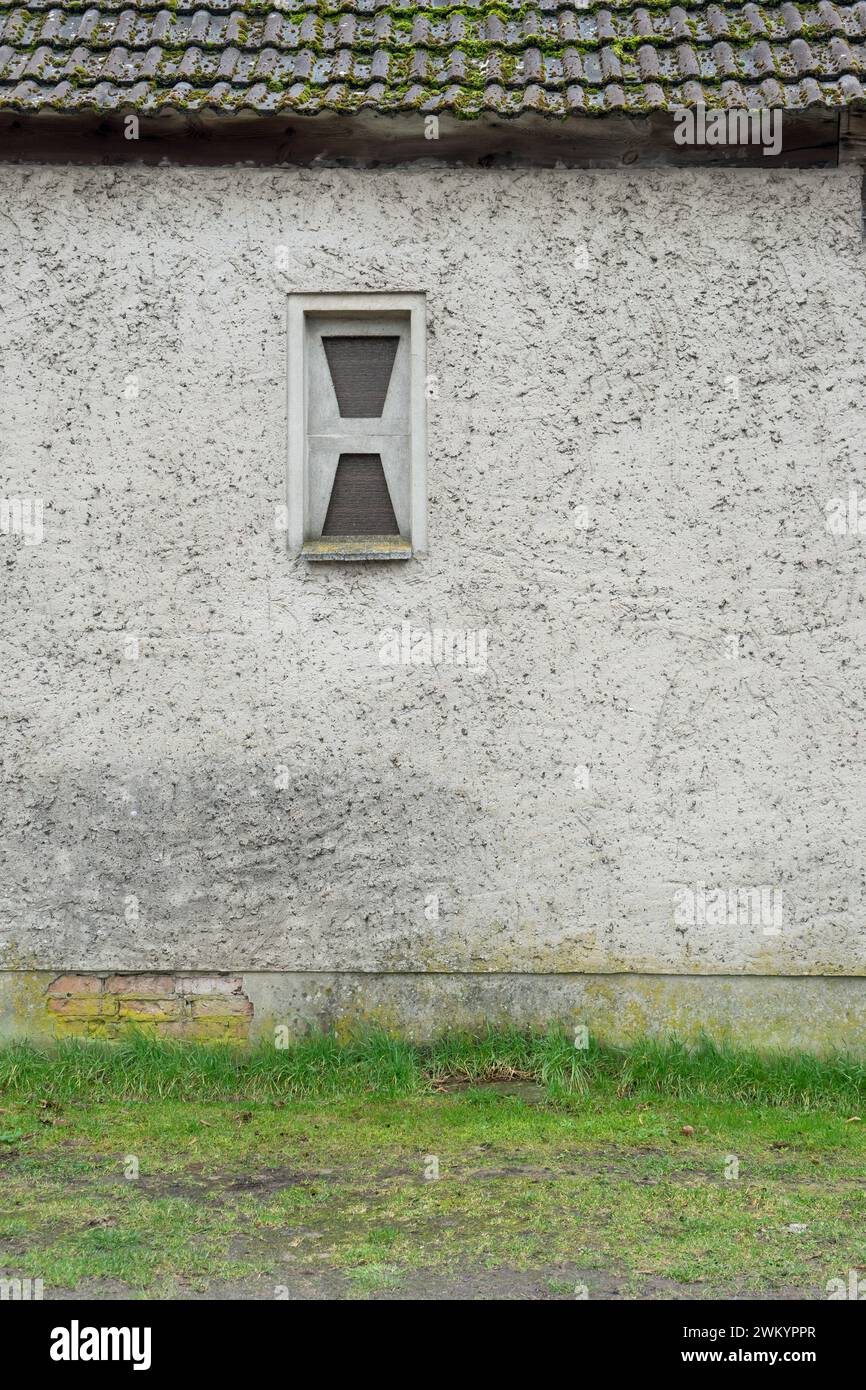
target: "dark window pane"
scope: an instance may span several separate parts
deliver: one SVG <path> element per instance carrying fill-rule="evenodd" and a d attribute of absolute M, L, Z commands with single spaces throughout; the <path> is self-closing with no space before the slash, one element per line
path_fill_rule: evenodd
<path fill-rule="evenodd" d="M 322 340 L 341 415 L 345 418 L 379 418 L 383 412 L 399 339 L 395 336 L 361 336 L 357 337 L 323 336 Z"/>
<path fill-rule="evenodd" d="M 376 454 L 346 454 L 340 455 L 322 536 L 371 535 L 398 535 L 399 531 L 380 456 Z"/>

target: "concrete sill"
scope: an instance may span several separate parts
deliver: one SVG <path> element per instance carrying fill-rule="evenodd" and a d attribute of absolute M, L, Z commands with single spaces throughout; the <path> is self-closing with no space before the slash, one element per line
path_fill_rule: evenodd
<path fill-rule="evenodd" d="M 308 540 L 303 543 L 301 554 L 309 561 L 379 561 L 406 560 L 412 558 L 412 546 L 410 540 L 397 536 L 330 536 L 326 538 Z"/>

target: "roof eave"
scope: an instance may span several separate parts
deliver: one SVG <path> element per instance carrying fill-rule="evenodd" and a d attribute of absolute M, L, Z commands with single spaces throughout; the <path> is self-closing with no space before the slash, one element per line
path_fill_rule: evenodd
<path fill-rule="evenodd" d="M 513 162 L 546 166 L 605 167 L 640 165 L 772 167 L 833 167 L 850 159 L 866 160 L 866 106 L 842 108 L 817 104 L 800 111 L 784 111 L 781 122 L 781 148 L 773 155 L 757 145 L 681 145 L 675 139 L 675 112 L 658 111 L 640 115 L 610 112 L 603 116 L 575 115 L 557 119 L 532 110 L 511 118 L 488 112 L 468 121 L 444 111 L 433 125 L 416 111 L 388 114 L 365 109 L 349 115 L 325 111 L 316 115 L 290 114 L 262 115 L 247 111 L 228 114 L 206 108 L 195 111 L 167 109 L 153 115 L 129 110 L 61 112 L 43 109 L 29 113 L 0 106 L 0 155 L 1 159 L 84 163 L 281 164 L 390 164 L 421 160 L 482 165 Z"/>

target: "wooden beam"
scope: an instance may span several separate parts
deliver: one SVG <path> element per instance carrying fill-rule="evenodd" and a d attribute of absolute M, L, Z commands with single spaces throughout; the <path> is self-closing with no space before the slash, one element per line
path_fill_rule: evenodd
<path fill-rule="evenodd" d="M 556 119 L 529 113 L 513 119 L 489 116 L 466 122 L 445 114 L 433 127 L 422 113 L 295 116 L 228 115 L 170 112 L 156 116 L 137 116 L 137 139 L 127 139 L 132 113 L 76 114 L 0 112 L 0 159 L 17 161 L 122 164 L 131 162 L 212 165 L 244 161 L 266 166 L 347 163 L 366 166 L 428 159 L 482 166 L 522 164 L 599 168 L 630 166 L 726 166 L 769 169 L 776 167 L 836 167 L 840 153 L 839 111 L 821 107 L 783 113 L 781 153 L 768 157 L 757 145 L 687 146 L 675 143 L 673 113 L 662 112 L 640 117 L 613 114 Z M 865 133 L 861 123 L 845 138 L 866 164 Z M 439 138 L 427 138 L 436 129 Z"/>
<path fill-rule="evenodd" d="M 840 113 L 840 164 L 854 163 L 866 166 L 866 112 L 857 110 L 846 109 Z"/>

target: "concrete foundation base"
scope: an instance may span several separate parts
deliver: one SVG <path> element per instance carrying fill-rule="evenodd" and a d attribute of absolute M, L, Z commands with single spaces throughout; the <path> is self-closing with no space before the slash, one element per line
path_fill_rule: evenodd
<path fill-rule="evenodd" d="M 596 1035 L 612 1043 L 671 1034 L 693 1040 L 702 1033 L 748 1045 L 822 1050 L 866 1047 L 866 977 L 679 976 L 624 974 L 564 975 L 516 974 L 301 973 L 297 972 L 121 974 L 95 973 L 60 974 L 19 970 L 0 972 L 0 1035 L 40 1037 L 77 1036 L 116 1038 L 132 1026 L 158 1036 L 242 1041 L 271 1038 L 279 1028 L 294 1038 L 312 1030 L 332 1031 L 342 1038 L 378 1026 L 421 1041 L 448 1031 L 476 1031 L 489 1025 L 531 1028 L 585 1024 Z"/>

